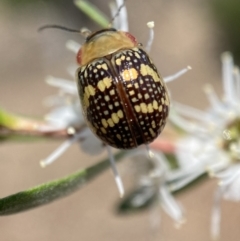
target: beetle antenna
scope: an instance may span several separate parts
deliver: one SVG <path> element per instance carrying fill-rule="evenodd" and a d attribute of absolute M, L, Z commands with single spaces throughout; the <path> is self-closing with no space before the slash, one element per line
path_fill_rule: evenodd
<path fill-rule="evenodd" d="M 112 18 L 110 22 L 109 23 L 109 24 L 111 27 L 113 22 L 116 18 L 116 16 L 117 18 L 122 8 L 124 7 L 125 3 L 126 0 L 123 0 L 123 2 L 119 7 L 116 13 L 115 14 Z"/>
<path fill-rule="evenodd" d="M 42 31 L 46 29 L 52 28 L 64 30 L 70 32 L 74 32 L 81 33 L 81 30 L 72 29 L 64 26 L 58 25 L 52 24 L 54 25 L 45 25 L 39 28 L 38 27 L 38 32 Z"/>

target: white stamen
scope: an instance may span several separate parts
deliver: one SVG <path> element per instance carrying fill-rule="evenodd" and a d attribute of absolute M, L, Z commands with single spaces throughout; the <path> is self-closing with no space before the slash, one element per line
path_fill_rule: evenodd
<path fill-rule="evenodd" d="M 188 133 L 197 133 L 204 132 L 204 133 L 208 130 L 202 127 L 203 126 L 197 125 L 197 124 L 182 117 L 172 108 L 171 112 L 170 113 L 171 117 L 171 121 L 183 130 L 187 132 Z"/>
<path fill-rule="evenodd" d="M 55 87 L 62 89 L 65 93 L 69 93 L 72 94 L 77 95 L 77 92 L 76 83 L 72 81 L 67 80 L 62 78 L 58 78 L 51 76 L 47 76 L 45 80 L 47 83 L 48 84 Z"/>
<path fill-rule="evenodd" d="M 220 232 L 220 225 L 221 215 L 220 202 L 223 190 L 220 187 L 215 193 L 214 198 L 214 202 L 212 211 L 211 220 L 211 235 L 214 240 L 217 240 L 219 238 Z"/>
<path fill-rule="evenodd" d="M 66 43 L 66 48 L 76 54 L 77 54 L 81 47 L 81 45 L 73 40 L 68 40 Z"/>
<path fill-rule="evenodd" d="M 187 72 L 192 69 L 191 66 L 187 66 L 187 67 L 181 70 L 173 75 L 169 76 L 163 78 L 165 83 L 171 82 L 172 81 L 178 78 Z"/>
<path fill-rule="evenodd" d="M 128 23 L 127 10 L 125 5 L 124 0 L 116 0 L 117 8 L 120 8 L 123 4 L 123 6 L 120 11 L 119 16 L 116 18 L 119 18 L 120 27 L 119 29 L 123 31 L 128 31 L 129 27 L 128 28 Z"/>
<path fill-rule="evenodd" d="M 41 161 L 40 164 L 43 168 L 52 163 L 64 153 L 73 143 L 77 141 L 82 137 L 82 133 L 78 133 L 71 138 L 67 140 L 63 143 L 49 156 L 44 160 Z"/>
<path fill-rule="evenodd" d="M 195 163 L 196 159 L 192 155 L 188 155 L 187 158 L 189 165 L 188 165 L 185 167 L 167 173 L 166 176 L 166 180 L 169 182 L 174 182 L 176 180 L 186 178 L 184 177 L 191 175 L 193 171 L 194 172 L 199 169 L 199 165 Z M 187 154 L 187 148 L 182 148 L 181 146 L 181 151 L 185 151 L 185 149 Z"/>
<path fill-rule="evenodd" d="M 199 169 L 201 170 L 196 170 L 188 176 L 186 176 L 181 180 L 177 180 L 171 183 L 169 187 L 171 191 L 171 192 L 179 190 L 184 187 L 188 184 L 192 182 L 194 180 L 201 176 L 201 175 L 205 173 L 205 170 L 203 170 Z"/>
<path fill-rule="evenodd" d="M 151 150 L 149 146 L 150 145 L 145 145 L 147 152 L 148 156 L 150 159 L 154 158 L 154 154 Z"/>
<path fill-rule="evenodd" d="M 170 195 L 166 188 L 162 187 L 160 189 L 160 197 L 162 201 L 161 203 L 163 208 L 179 225 L 183 223 L 185 221 L 182 209 L 181 209 L 179 204 L 175 201 L 171 194 Z"/>
<path fill-rule="evenodd" d="M 120 176 L 117 169 L 115 162 L 114 157 L 112 153 L 111 147 L 107 145 L 107 149 L 109 158 L 111 165 L 115 180 L 116 183 L 120 194 L 121 199 L 122 198 L 124 194 L 124 187 Z"/>
<path fill-rule="evenodd" d="M 204 111 L 199 110 L 195 108 L 182 104 L 175 102 L 174 101 L 174 106 L 178 112 L 179 113 L 187 117 L 193 118 L 197 120 L 205 122 L 209 122 L 209 120 L 207 116 Z"/>
<path fill-rule="evenodd" d="M 236 66 L 235 65 L 233 72 L 235 83 L 236 88 L 235 93 L 235 100 L 238 104 L 239 103 L 240 97 L 240 72 L 238 67 Z"/>
<path fill-rule="evenodd" d="M 224 180 L 220 181 L 219 184 L 221 186 L 227 186 L 231 184 L 234 180 L 234 178 L 235 180 L 238 176 L 239 178 L 240 170 L 236 171 L 235 173 L 231 173 L 231 175 L 229 175 L 229 177 Z"/>
<path fill-rule="evenodd" d="M 62 105 L 65 104 L 65 100 L 60 96 L 47 96 L 49 97 L 45 98 L 43 102 L 45 106 L 51 107 L 56 106 Z"/>
<path fill-rule="evenodd" d="M 110 2 L 109 5 L 110 10 L 111 14 L 111 17 L 114 18 L 113 21 L 113 23 L 112 23 L 114 28 L 119 29 L 120 29 L 120 24 L 119 20 L 121 20 L 117 17 L 116 16 L 118 9 L 115 2 Z"/>
<path fill-rule="evenodd" d="M 215 177 L 216 173 L 220 171 L 221 171 L 228 166 L 228 163 L 221 161 L 219 161 L 214 164 L 212 164 L 206 167 L 206 169 L 209 173 L 210 178 L 211 177 Z"/>
<path fill-rule="evenodd" d="M 226 53 L 223 53 L 221 58 L 222 60 L 222 73 L 223 79 L 224 97 L 228 103 L 234 101 L 233 99 L 234 87 L 233 70 L 233 59 L 232 55 L 228 52 L 224 52 Z"/>
<path fill-rule="evenodd" d="M 215 172 L 211 174 L 211 177 L 214 177 L 219 179 L 223 179 L 227 178 L 232 175 L 232 170 L 227 169 L 227 170 L 222 171 L 218 172 L 218 170 L 215 174 Z"/>
<path fill-rule="evenodd" d="M 152 21 L 150 22 L 148 22 L 147 25 L 149 29 L 149 36 L 148 41 L 146 45 L 146 48 L 145 48 L 148 53 L 150 52 L 151 48 L 154 38 L 154 22 Z"/>
<path fill-rule="evenodd" d="M 207 84 L 204 87 L 204 91 L 211 105 L 214 110 L 220 110 L 222 109 L 222 105 L 219 99 L 212 86 L 213 85 Z"/>

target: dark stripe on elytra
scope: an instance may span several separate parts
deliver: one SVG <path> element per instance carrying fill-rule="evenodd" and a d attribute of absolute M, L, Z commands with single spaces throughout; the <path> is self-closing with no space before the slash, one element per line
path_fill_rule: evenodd
<path fill-rule="evenodd" d="M 131 131 L 132 133 L 132 137 L 134 141 L 136 146 L 147 142 L 142 131 L 141 127 L 138 122 L 133 106 L 126 92 L 124 85 L 125 80 L 118 74 L 120 74 L 117 69 L 116 66 L 116 60 L 115 55 L 122 52 L 123 50 L 116 52 L 113 57 L 111 62 L 111 66 L 114 72 L 115 76 L 117 76 L 117 83 L 120 96 L 121 99 L 124 104 L 123 107 L 125 112 L 127 116 L 127 120 Z"/>

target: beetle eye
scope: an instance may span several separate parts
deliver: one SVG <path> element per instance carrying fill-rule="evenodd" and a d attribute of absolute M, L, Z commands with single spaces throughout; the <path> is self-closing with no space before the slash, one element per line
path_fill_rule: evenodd
<path fill-rule="evenodd" d="M 77 62 L 80 66 L 82 62 L 82 49 L 80 49 L 77 54 Z"/>
<path fill-rule="evenodd" d="M 128 32 L 124 32 L 127 37 L 135 44 L 137 44 L 137 39 L 132 35 Z"/>

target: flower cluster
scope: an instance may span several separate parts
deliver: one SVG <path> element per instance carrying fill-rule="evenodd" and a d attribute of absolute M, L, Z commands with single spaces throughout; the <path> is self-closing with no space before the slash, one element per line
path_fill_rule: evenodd
<path fill-rule="evenodd" d="M 47 76 L 46 83 L 59 89 L 59 95 L 48 98 L 47 101 L 48 105 L 52 108 L 51 112 L 46 115 L 46 119 L 51 125 L 55 125 L 61 128 L 65 128 L 72 137 L 64 142 L 61 146 L 45 159 L 41 161 L 41 166 L 46 166 L 54 161 L 71 145 L 76 142 L 79 143 L 83 151 L 92 154 L 96 154 L 103 150 L 104 146 L 92 133 L 88 128 L 82 114 L 76 85 L 75 81 L 68 80 Z M 165 209 L 173 218 L 177 223 L 181 223 L 183 219 L 183 215 L 180 207 L 175 202 L 166 185 L 166 169 L 163 173 L 158 170 L 158 172 L 162 173 L 157 176 L 161 182 L 158 188 L 157 195 Z M 118 0 L 115 5 L 111 5 L 111 12 L 114 19 L 113 26 L 119 30 L 128 31 L 127 13 L 124 1 Z M 122 183 L 114 162 L 114 158 L 110 147 L 106 146 L 117 185 L 121 196 L 123 195 L 124 191 Z M 154 36 L 154 22 L 148 22 L 147 26 L 149 29 L 149 39 L 146 45 L 146 51 L 150 51 Z M 67 48 L 76 54 L 82 46 L 71 39 L 66 44 Z M 169 82 L 177 78 L 187 72 L 190 68 L 189 66 L 173 75 L 164 78 L 164 82 Z M 148 155 L 147 161 L 153 162 L 160 154 L 155 153 L 155 155 Z M 75 76 L 74 72 L 77 68 L 77 66 L 72 66 L 68 68 L 71 76 Z M 167 163 L 164 157 L 158 158 L 163 163 Z M 145 175 L 145 179 L 150 179 L 149 183 L 153 182 L 151 178 Z M 147 147 L 145 153 L 150 153 Z M 156 172 L 157 168 L 155 166 L 154 171 Z M 149 188 L 153 185 L 149 184 Z M 121 8 L 120 12 L 117 10 Z"/>
<path fill-rule="evenodd" d="M 141 147 L 126 153 L 124 157 L 137 160 L 134 192 L 123 201 L 121 207 L 125 209 L 139 209 L 147 204 L 160 203 L 162 207 L 173 219 L 179 226 L 184 220 L 184 213 L 181 207 L 173 197 L 172 192 L 180 190 L 193 181 L 204 174 L 208 173 L 210 177 L 217 178 L 219 182 L 216 190 L 212 212 L 211 232 L 213 237 L 218 237 L 220 232 L 220 202 L 222 198 L 236 202 L 240 201 L 240 166 L 239 162 L 240 158 L 240 76 L 239 69 L 234 66 L 233 58 L 229 52 L 222 55 L 223 99 L 219 98 L 210 85 L 205 86 L 205 90 L 210 106 L 205 112 L 186 105 L 171 101 L 171 108 L 169 119 L 173 127 L 173 131 L 177 137 L 171 142 L 165 139 L 158 139 L 152 144 L 145 148 Z M 45 159 L 40 162 L 43 167 L 52 163 L 74 143 L 79 144 L 84 152 L 93 155 L 107 150 L 108 155 L 121 197 L 125 191 L 119 174 L 115 165 L 115 159 L 121 159 L 123 151 L 114 156 L 110 147 L 100 141 L 89 129 L 82 113 L 76 84 L 75 80 L 69 80 L 48 76 L 45 81 L 50 85 L 58 89 L 57 95 L 48 97 L 45 102 L 52 109 L 45 117 L 46 122 L 31 122 L 31 120 L 19 119 L 9 115 L 0 110 L 0 128 L 4 119 L 9 121 L 6 129 L 15 131 L 17 124 L 36 133 L 64 133 L 65 141 Z M 17 194 L 0 200 L 9 204 L 0 206 L 0 214 L 9 214 L 28 209 L 51 201 L 63 195 L 58 194 L 62 191 L 66 194 L 92 178 L 109 166 L 105 160 L 66 178 L 36 188 L 29 192 Z M 110 7 L 113 27 L 120 30 L 128 31 L 127 11 L 123 0 L 116 0 Z M 154 22 L 148 22 L 149 38 L 146 44 L 146 52 L 150 51 L 154 37 Z M 190 66 L 172 75 L 164 78 L 165 84 L 176 79 L 188 71 Z M 82 45 L 70 40 L 65 44 L 68 49 L 77 54 Z M 161 152 L 170 152 L 177 164 L 178 168 L 173 169 L 170 164 L 170 160 Z M 70 77 L 74 79 L 77 65 L 68 66 Z M 26 203 L 24 198 L 33 194 L 32 198 L 27 198 Z M 74 0 L 76 5 L 81 1 Z M 49 192 L 49 197 L 43 196 Z M 154 153 L 150 148 L 155 149 Z M 181 129 L 181 135 L 178 134 Z"/>
<path fill-rule="evenodd" d="M 212 214 L 212 221 L 211 232 L 213 237 L 218 237 L 220 228 L 220 202 L 221 198 L 237 202 L 240 201 L 240 193 L 239 189 L 240 181 L 240 167 L 239 163 L 240 157 L 240 78 L 239 69 L 234 66 L 232 55 L 227 52 L 222 54 L 222 64 L 223 98 L 220 100 L 210 85 L 205 86 L 205 91 L 210 103 L 210 107 L 204 112 L 191 107 L 176 103 L 173 104 L 173 109 L 170 115 L 170 121 L 187 133 L 184 138 L 179 139 L 177 144 L 176 153 L 179 163 L 181 172 L 194 179 L 207 171 L 211 177 L 219 178 L 219 184 L 215 194 L 214 203 Z"/>

